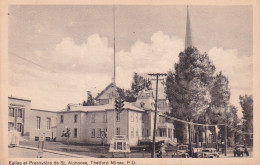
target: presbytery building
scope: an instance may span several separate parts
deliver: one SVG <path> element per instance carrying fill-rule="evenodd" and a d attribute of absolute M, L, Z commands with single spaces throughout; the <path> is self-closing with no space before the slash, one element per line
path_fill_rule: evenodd
<path fill-rule="evenodd" d="M 118 94 L 113 83 L 110 83 L 96 98 L 96 104 L 92 106 L 72 105 L 65 109 L 57 113 L 57 141 L 66 141 L 66 137 L 62 137 L 62 134 L 68 127 L 71 133 L 70 138 L 71 142 L 100 144 L 103 142 L 109 144 L 114 135 L 125 135 L 128 139 L 131 146 L 137 145 L 143 141 L 152 141 L 155 104 L 153 91 L 145 89 L 139 92 L 136 102 L 131 103 L 127 102 L 124 102 L 124 110 L 120 113 L 114 112 L 115 106 L 114 101 Z M 159 109 L 158 112 L 156 134 L 156 141 L 174 142 L 174 126 L 172 122 L 161 114 Z"/>

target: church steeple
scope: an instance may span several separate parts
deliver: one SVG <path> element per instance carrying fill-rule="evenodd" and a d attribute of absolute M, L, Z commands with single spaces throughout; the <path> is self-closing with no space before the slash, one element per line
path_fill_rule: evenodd
<path fill-rule="evenodd" d="M 186 29 L 185 44 L 185 49 L 189 48 L 187 47 L 192 47 L 192 40 L 191 27 L 189 13 L 189 8 L 187 5 L 187 16 L 186 25 Z"/>

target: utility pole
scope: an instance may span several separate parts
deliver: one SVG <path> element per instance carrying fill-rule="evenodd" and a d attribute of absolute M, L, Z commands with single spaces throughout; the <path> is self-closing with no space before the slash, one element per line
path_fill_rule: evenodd
<path fill-rule="evenodd" d="M 206 148 L 208 148 L 208 141 L 207 130 L 208 132 L 207 124 L 208 120 L 207 111 L 205 113 L 205 117 L 204 115 L 205 119 L 205 138 Z"/>
<path fill-rule="evenodd" d="M 224 153 L 226 157 L 227 155 L 227 107 L 225 107 L 225 135 L 224 140 L 225 146 L 225 150 Z"/>
<path fill-rule="evenodd" d="M 167 76 L 167 74 L 165 73 L 151 73 L 147 75 L 152 76 L 156 76 L 156 91 L 155 106 L 155 110 L 154 123 L 153 136 L 152 149 L 151 158 L 154 158 L 155 156 L 155 140 L 156 128 L 157 112 L 157 107 L 158 91 L 158 84 L 159 76 Z"/>

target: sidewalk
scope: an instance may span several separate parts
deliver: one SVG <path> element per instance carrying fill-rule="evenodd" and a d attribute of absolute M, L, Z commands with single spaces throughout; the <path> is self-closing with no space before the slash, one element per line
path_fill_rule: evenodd
<path fill-rule="evenodd" d="M 79 158 L 91 158 L 88 156 L 86 156 L 74 154 L 63 152 L 51 150 L 45 149 L 43 149 L 43 152 L 51 153 L 65 156 Z M 21 148 L 33 150 L 36 150 L 37 152 L 38 148 L 34 147 L 26 146 L 22 145 L 19 145 L 15 147 Z"/>

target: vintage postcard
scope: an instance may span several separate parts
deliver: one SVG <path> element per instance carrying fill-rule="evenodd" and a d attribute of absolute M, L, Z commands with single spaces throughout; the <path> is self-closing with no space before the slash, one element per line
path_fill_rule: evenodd
<path fill-rule="evenodd" d="M 259 5 L 259 1 L 202 1 L 198 2 L 186 1 L 95 1 L 83 2 L 49 1 L 45 2 L 31 1 L 7 1 L 1 3 L 1 110 L 1 157 L 0 164 L 19 165 L 124 165 L 159 164 L 259 164 L 259 114 L 257 110 L 259 106 Z"/>

